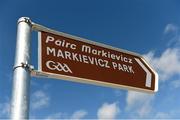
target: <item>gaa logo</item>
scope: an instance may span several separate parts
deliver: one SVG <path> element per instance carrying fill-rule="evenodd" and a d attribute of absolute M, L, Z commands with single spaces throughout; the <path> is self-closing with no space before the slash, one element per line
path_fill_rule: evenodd
<path fill-rule="evenodd" d="M 72 73 L 71 69 L 69 68 L 67 64 L 63 63 L 56 62 L 52 61 L 47 61 L 46 64 L 47 67 L 51 70 L 63 71 L 67 73 L 70 72 L 68 73 Z"/>

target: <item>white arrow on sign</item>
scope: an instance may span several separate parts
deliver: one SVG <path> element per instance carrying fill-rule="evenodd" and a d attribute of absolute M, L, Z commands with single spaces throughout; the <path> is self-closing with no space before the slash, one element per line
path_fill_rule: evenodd
<path fill-rule="evenodd" d="M 147 87 L 151 87 L 151 80 L 152 76 L 150 72 L 146 67 L 147 66 L 143 66 L 145 65 L 137 58 L 134 59 L 137 61 L 137 62 L 142 68 L 146 73 L 146 82 L 145 86 Z"/>

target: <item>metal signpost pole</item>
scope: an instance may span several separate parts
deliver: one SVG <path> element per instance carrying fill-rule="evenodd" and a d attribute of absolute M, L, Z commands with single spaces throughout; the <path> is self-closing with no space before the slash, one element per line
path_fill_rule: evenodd
<path fill-rule="evenodd" d="M 10 116 L 12 120 L 28 119 L 29 115 L 29 97 L 30 79 L 30 65 L 28 64 L 30 61 L 30 41 L 31 33 L 32 23 L 30 19 L 26 17 L 23 17 L 18 20 L 17 35 L 16 53 L 15 60 L 14 68 L 13 85 L 12 93 L 11 110 L 11 116 Z"/>

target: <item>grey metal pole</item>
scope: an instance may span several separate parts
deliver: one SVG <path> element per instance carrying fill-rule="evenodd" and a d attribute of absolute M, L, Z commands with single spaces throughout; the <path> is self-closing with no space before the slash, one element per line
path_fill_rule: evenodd
<path fill-rule="evenodd" d="M 12 93 L 11 110 L 11 116 L 10 116 L 12 120 L 16 120 L 27 119 L 29 118 L 29 98 L 30 80 L 30 75 L 29 64 L 28 64 L 30 61 L 30 41 L 31 33 L 32 23 L 30 19 L 26 17 L 23 17 L 18 20 L 17 35 L 16 52 L 14 68 L 13 85 Z"/>

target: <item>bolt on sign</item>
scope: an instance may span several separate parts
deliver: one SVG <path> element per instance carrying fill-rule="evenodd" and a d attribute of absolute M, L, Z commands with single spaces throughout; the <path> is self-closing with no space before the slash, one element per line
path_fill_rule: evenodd
<path fill-rule="evenodd" d="M 99 43 L 93 42 L 82 38 L 59 32 L 49 29 L 43 29 L 39 28 L 39 43 L 38 47 L 39 51 L 39 55 L 38 72 L 35 72 L 36 76 L 41 76 L 60 79 L 69 80 L 77 82 L 86 83 L 116 87 L 131 89 L 141 90 L 149 92 L 156 92 L 158 89 L 158 76 L 156 73 L 147 63 L 141 56 L 135 53 L 123 50 L 106 45 Z"/>

